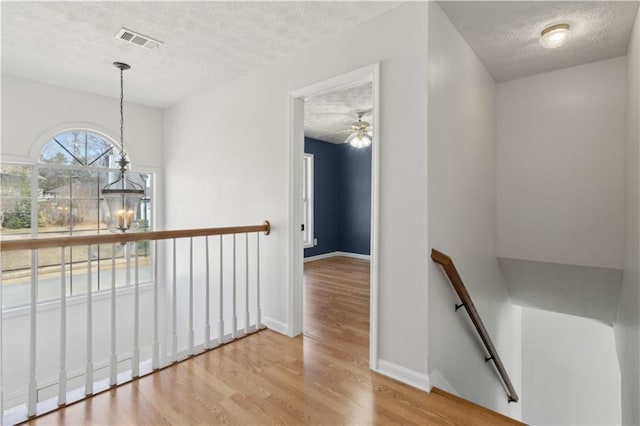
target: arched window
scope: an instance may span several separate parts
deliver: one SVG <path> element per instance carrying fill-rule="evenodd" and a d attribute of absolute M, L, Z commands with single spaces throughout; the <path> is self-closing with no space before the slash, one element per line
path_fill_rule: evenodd
<path fill-rule="evenodd" d="M 13 164 L 3 163 L 0 172 L 1 217 L 3 238 L 19 238 L 23 235 L 47 237 L 102 233 L 109 232 L 105 220 L 109 211 L 101 197 L 101 189 L 118 174 L 117 158 L 118 147 L 103 135 L 87 130 L 70 130 L 52 137 L 41 149 L 37 164 Z M 89 248 L 78 247 L 67 248 L 65 253 L 66 265 L 69 272 L 69 296 L 86 292 L 86 273 L 88 261 L 92 261 L 92 266 L 95 276 L 91 283 L 96 291 L 110 287 L 112 270 L 102 266 L 114 257 L 120 268 L 116 268 L 115 274 L 125 273 L 130 254 L 121 246 L 106 245 Z M 31 255 L 25 252 L 9 252 L 2 259 L 3 283 L 12 282 L 16 286 L 3 286 L 5 306 L 19 305 L 27 302 L 28 291 L 19 287 L 27 285 L 30 279 Z M 59 290 L 54 294 L 39 282 L 46 282 L 57 266 L 59 278 L 60 264 L 60 249 L 40 249 L 38 253 L 39 301 L 59 296 Z M 152 193 L 153 177 L 151 173 L 132 170 L 130 176 L 145 188 L 145 196 L 140 204 L 138 214 L 140 231 L 152 227 Z M 137 248 L 141 263 L 140 278 L 144 282 L 151 279 L 148 243 L 140 243 Z M 130 284 L 130 280 L 124 280 L 124 285 Z"/>
<path fill-rule="evenodd" d="M 81 130 L 65 132 L 54 137 L 44 146 L 40 153 L 39 163 L 46 164 L 73 165 L 87 167 L 104 167 L 108 168 L 110 164 L 110 159 L 114 151 L 114 146 L 102 136 L 92 132 Z"/>
<path fill-rule="evenodd" d="M 108 211 L 100 195 L 100 190 L 117 175 L 116 155 L 118 150 L 109 140 L 99 134 L 84 130 L 73 130 L 57 135 L 47 142 L 40 152 L 38 170 L 38 234 L 47 233 L 70 233 L 74 234 L 107 230 L 105 219 Z M 145 195 L 137 215 L 142 229 L 150 227 L 150 199 Z M 149 174 L 132 172 L 130 176 L 148 190 L 151 183 Z"/>

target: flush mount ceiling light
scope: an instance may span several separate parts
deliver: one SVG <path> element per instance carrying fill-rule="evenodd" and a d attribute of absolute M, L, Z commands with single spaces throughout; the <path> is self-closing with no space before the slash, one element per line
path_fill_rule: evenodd
<path fill-rule="evenodd" d="M 559 24 L 553 25 L 546 28 L 541 32 L 540 42 L 543 47 L 549 49 L 554 49 L 558 48 L 562 46 L 567 42 L 570 25 L 565 23 L 561 23 Z"/>
<path fill-rule="evenodd" d="M 358 148 L 363 148 L 371 145 L 372 132 L 371 125 L 367 122 L 362 121 L 362 118 L 365 112 L 357 112 L 358 121 L 351 124 L 351 133 L 349 137 L 345 140 L 345 143 L 350 143 L 353 147 Z"/>
<path fill-rule="evenodd" d="M 127 175 L 127 167 L 129 163 L 124 147 L 124 120 L 123 109 L 124 101 L 123 78 L 123 72 L 131 68 L 128 64 L 118 62 L 114 62 L 114 66 L 120 70 L 120 146 L 121 148 L 118 161 L 119 169 L 118 177 L 112 182 L 104 186 L 101 192 L 109 210 L 108 228 L 113 232 L 127 232 L 137 229 L 136 215 L 139 204 L 144 195 L 144 189 L 141 185 L 131 180 Z"/>

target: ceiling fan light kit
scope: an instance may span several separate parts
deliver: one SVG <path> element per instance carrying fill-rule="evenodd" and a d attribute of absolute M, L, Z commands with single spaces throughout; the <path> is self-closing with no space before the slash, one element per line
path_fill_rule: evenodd
<path fill-rule="evenodd" d="M 358 112 L 357 114 L 358 118 L 357 122 L 352 123 L 351 128 L 351 133 L 345 142 L 356 148 L 364 148 L 369 146 L 372 142 L 372 129 L 370 123 L 361 120 L 365 113 L 366 112 Z"/>

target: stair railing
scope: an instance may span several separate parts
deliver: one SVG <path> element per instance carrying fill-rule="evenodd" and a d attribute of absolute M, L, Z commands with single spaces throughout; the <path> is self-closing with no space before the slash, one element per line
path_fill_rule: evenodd
<path fill-rule="evenodd" d="M 2 371 L 0 367 L 0 424 L 17 423 L 115 387 L 262 329 L 260 293 L 260 234 L 269 235 L 271 228 L 269 221 L 259 225 L 198 229 L 142 232 L 138 233 L 84 235 L 53 238 L 20 238 L 0 241 L 0 253 L 25 250 L 31 256 L 29 285 L 28 328 L 24 332 L 29 334 L 28 373 L 26 388 L 26 403 L 12 407 L 5 407 Z M 38 339 L 39 275 L 38 250 L 60 248 L 59 278 L 47 279 L 47 284 L 60 290 L 53 302 L 60 304 L 60 332 L 59 377 L 57 383 L 42 385 L 36 376 L 37 354 L 42 344 Z M 84 297 L 86 306 L 86 370 L 79 375 L 85 377 L 83 389 L 67 390 L 67 382 L 75 377 L 68 369 L 67 350 L 82 352 L 81 348 L 69 348 L 68 336 L 77 325 L 67 321 L 69 279 L 72 273 L 67 270 L 71 259 L 65 259 L 65 247 L 83 247 L 87 249 L 86 270 L 79 271 L 86 278 L 87 292 L 75 298 Z M 141 311 L 139 265 L 138 244 L 151 245 L 153 337 L 151 353 L 146 360 L 141 355 Z M 123 354 L 117 346 L 118 335 L 122 329 L 116 322 L 121 314 L 117 281 L 122 281 L 123 273 L 116 274 L 116 270 L 126 273 L 126 280 L 133 291 L 133 320 L 131 324 L 121 324 L 133 331 L 133 343 L 130 356 Z M 161 353 L 159 323 L 159 286 L 164 287 L 171 296 L 172 305 L 167 310 L 168 338 Z M 104 328 L 99 331 L 94 320 L 99 314 L 94 313 L 94 297 L 110 298 L 110 311 L 107 318 L 103 317 Z M 111 289 L 95 290 L 92 283 L 101 264 L 111 272 Z M 103 365 L 98 365 L 93 348 L 98 340 L 110 342 L 110 359 Z M 186 294 L 187 328 L 177 326 L 177 292 Z M 207 272 L 197 280 L 205 286 L 203 295 L 194 291 L 194 260 L 205 263 L 200 267 Z M 164 252 L 168 260 L 160 265 L 166 270 L 164 283 L 159 282 L 159 241 L 165 241 Z M 204 303 L 204 324 L 194 324 L 195 308 L 194 298 Z M 57 398 L 39 401 L 39 390 L 58 386 Z M 129 374 L 120 373 L 119 364 L 131 358 L 131 369 Z M 0 314 L 0 348 L 9 341 L 3 337 L 4 311 Z M 94 380 L 94 371 L 109 368 L 107 379 Z M 194 341 L 194 329 L 203 331 L 204 344 L 196 345 Z M 110 257 L 101 258 L 98 246 L 111 246 Z M 126 259 L 116 262 L 116 246 L 127 252 Z M 186 334 L 187 348 L 178 347 L 178 333 Z M 210 259 L 210 243 L 218 244 L 217 258 Z M 211 277 L 210 264 L 218 263 L 219 278 Z M 194 254 L 194 242 L 197 238 L 204 253 Z M 0 274 L 0 306 L 3 301 L 3 280 Z M 245 273 L 236 283 L 236 267 Z M 239 315 L 245 327 L 237 328 Z M 180 268 L 183 275 L 178 281 L 176 271 Z M 231 269 L 225 278 L 222 267 Z M 184 242 L 182 249 L 178 251 L 179 240 Z M 224 303 L 228 298 L 232 298 L 232 304 Z M 236 240 L 245 247 L 236 247 Z M 0 366 L 3 362 L 0 350 Z M 250 306 L 250 291 L 253 299 Z M 236 260 L 237 251 L 241 259 Z M 216 311 L 218 318 L 212 316 Z"/>
<path fill-rule="evenodd" d="M 457 312 L 461 307 L 465 308 L 489 355 L 485 358 L 485 362 L 493 361 L 497 371 L 506 388 L 508 400 L 508 402 L 517 402 L 519 398 L 494 345 L 480 317 L 462 280 L 451 258 L 445 254 L 435 249 L 432 249 L 431 257 L 433 261 L 441 265 L 449 279 L 459 298 L 462 303 L 454 305 Z"/>

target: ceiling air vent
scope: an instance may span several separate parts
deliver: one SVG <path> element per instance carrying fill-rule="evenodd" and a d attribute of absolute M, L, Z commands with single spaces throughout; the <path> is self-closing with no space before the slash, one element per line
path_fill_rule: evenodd
<path fill-rule="evenodd" d="M 122 28 L 115 37 L 120 40 L 153 50 L 159 47 L 163 42 L 130 30 Z"/>

